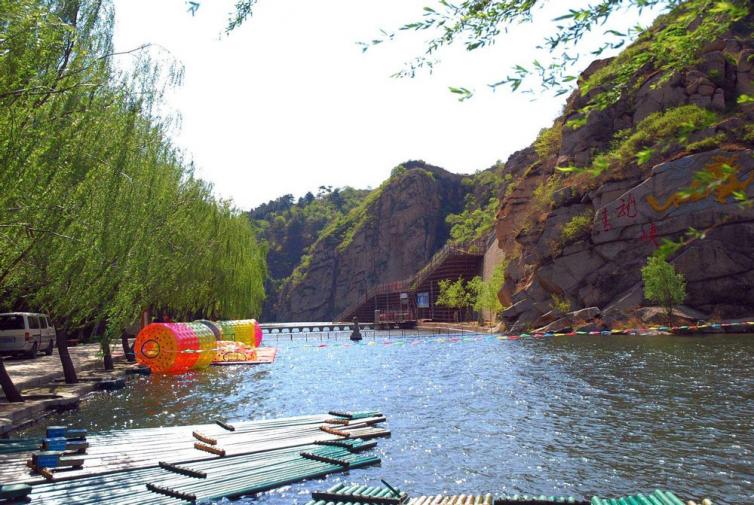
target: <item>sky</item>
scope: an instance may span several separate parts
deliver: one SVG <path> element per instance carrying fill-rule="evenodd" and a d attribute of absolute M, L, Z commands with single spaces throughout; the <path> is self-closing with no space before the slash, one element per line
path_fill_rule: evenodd
<path fill-rule="evenodd" d="M 503 78 L 514 63 L 530 63 L 538 54 L 535 49 L 561 10 L 540 12 L 537 23 L 515 27 L 499 44 L 469 54 L 458 47 L 442 53 L 442 62 L 431 74 L 423 73 L 410 80 L 389 77 L 422 51 L 422 38 L 412 35 L 363 52 L 356 42 L 374 39 L 380 28 L 391 29 L 419 17 L 423 7 L 436 0 L 259 0 L 253 18 L 227 36 L 222 32 L 234 1 L 228 0 L 204 0 L 194 16 L 187 12 L 184 0 L 116 0 L 115 48 L 122 52 L 149 43 L 155 56 L 178 60 L 186 70 L 182 85 L 168 93 L 166 108 L 181 118 L 172 140 L 195 162 L 197 175 L 213 184 L 216 196 L 232 200 L 239 209 L 248 209 L 287 193 L 298 197 L 321 186 L 377 187 L 398 163 L 416 158 L 460 174 L 485 169 L 531 143 L 541 128 L 550 126 L 561 111 L 566 97 L 530 96 L 500 88 L 493 92 L 485 85 Z M 447 87 L 462 86 L 476 90 L 474 98 L 460 103 Z M 131 56 L 121 56 L 117 64 L 127 69 L 132 63 Z M 624 15 L 617 23 L 634 24 L 638 18 Z M 640 20 L 647 25 L 655 14 L 647 11 Z M 593 59 L 586 56 L 579 66 L 584 67 Z"/>

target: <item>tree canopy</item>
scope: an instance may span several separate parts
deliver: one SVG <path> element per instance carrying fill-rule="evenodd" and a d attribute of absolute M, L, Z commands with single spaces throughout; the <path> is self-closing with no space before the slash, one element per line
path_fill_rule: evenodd
<path fill-rule="evenodd" d="M 180 82 L 180 67 L 159 65 L 143 48 L 133 53 L 137 60 L 132 72 L 117 71 L 112 41 L 113 8 L 109 0 L 0 0 L 0 153 L 0 286 L 0 310 L 25 309 L 50 312 L 57 325 L 72 329 L 96 323 L 105 323 L 108 335 L 118 334 L 150 306 L 168 311 L 176 318 L 199 316 L 250 317 L 258 315 L 264 295 L 265 252 L 247 218 L 228 202 L 215 199 L 210 185 L 194 176 L 192 165 L 170 140 L 171 120 L 161 109 L 164 89 Z"/>

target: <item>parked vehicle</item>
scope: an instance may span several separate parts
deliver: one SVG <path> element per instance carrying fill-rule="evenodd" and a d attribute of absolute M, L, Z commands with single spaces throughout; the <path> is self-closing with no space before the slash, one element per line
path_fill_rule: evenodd
<path fill-rule="evenodd" d="M 18 312 L 0 314 L 0 354 L 24 354 L 34 359 L 40 350 L 44 350 L 46 355 L 51 355 L 55 345 L 56 331 L 47 314 Z"/>

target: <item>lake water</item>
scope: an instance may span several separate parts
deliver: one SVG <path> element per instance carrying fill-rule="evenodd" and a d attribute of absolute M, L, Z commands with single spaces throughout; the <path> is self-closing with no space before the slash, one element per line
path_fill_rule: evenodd
<path fill-rule="evenodd" d="M 266 343 L 280 348 L 276 364 L 257 367 L 223 367 L 177 376 L 153 376 L 134 379 L 125 390 L 97 395 L 78 410 L 51 420 L 95 431 L 210 422 L 216 418 L 251 419 L 322 413 L 333 409 L 356 410 L 380 409 L 386 414 L 393 437 L 378 440 L 382 465 L 300 484 L 241 501 L 275 505 L 308 502 L 310 491 L 324 489 L 339 481 L 379 485 L 380 477 L 413 495 L 445 493 L 535 494 L 589 496 L 651 491 L 656 488 L 670 489 L 683 498 L 711 497 L 716 504 L 754 504 L 754 336 L 674 337 L 586 336 L 504 341 L 488 336 L 399 338 L 378 336 L 356 346 L 341 340 L 266 338 Z"/>

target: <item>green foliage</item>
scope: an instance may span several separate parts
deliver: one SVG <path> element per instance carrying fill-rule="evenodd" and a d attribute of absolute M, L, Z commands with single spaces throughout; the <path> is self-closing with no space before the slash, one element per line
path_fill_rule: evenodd
<path fill-rule="evenodd" d="M 695 142 L 689 143 L 685 148 L 690 152 L 697 152 L 709 150 L 717 148 L 727 140 L 727 136 L 724 132 L 720 132 L 716 134 L 705 138 Z"/>
<path fill-rule="evenodd" d="M 576 130 L 586 125 L 588 119 L 586 114 L 581 113 L 578 117 L 571 118 L 565 123 L 565 127 L 571 130 Z"/>
<path fill-rule="evenodd" d="M 446 222 L 450 227 L 450 242 L 456 244 L 462 244 L 483 237 L 494 228 L 499 202 L 497 192 L 504 179 L 500 174 L 500 167 L 478 172 L 472 176 L 464 179 L 463 183 L 471 189 L 467 195 L 463 210 L 458 214 L 449 214 L 446 218 Z"/>
<path fill-rule="evenodd" d="M 673 305 L 682 304 L 686 297 L 686 283 L 682 274 L 676 271 L 675 268 L 662 257 L 658 255 L 653 255 L 648 258 L 647 263 L 641 270 L 644 286 L 644 296 L 649 300 L 660 304 L 665 308 L 668 318 L 669 324 L 672 325 L 672 311 Z"/>
<path fill-rule="evenodd" d="M 213 198 L 210 185 L 194 177 L 192 167 L 169 141 L 170 121 L 160 110 L 164 88 L 180 82 L 180 68 L 159 66 L 143 51 L 132 53 L 136 62 L 133 72 L 117 73 L 112 68 L 112 4 L 96 0 L 67 1 L 16 0 L 0 2 L 0 167 L 0 295 L 2 309 L 48 310 L 61 330 L 73 330 L 100 321 L 106 322 L 106 339 L 119 334 L 148 307 L 169 311 L 175 319 L 200 316 L 257 317 L 264 297 L 265 252 L 248 220 L 228 203 Z"/>
<path fill-rule="evenodd" d="M 534 148 L 541 160 L 547 159 L 558 154 L 560 150 L 562 139 L 562 132 L 563 124 L 558 120 L 551 128 L 543 128 L 539 133 L 537 138 L 534 143 Z"/>
<path fill-rule="evenodd" d="M 360 203 L 369 192 L 368 190 L 358 190 L 348 187 L 336 188 L 321 186 L 316 196 L 310 192 L 294 202 L 293 195 L 285 195 L 251 210 L 249 214 L 253 222 L 263 230 L 262 235 L 269 245 L 268 258 L 269 275 L 271 279 L 279 280 L 287 278 L 302 261 L 308 249 L 317 239 L 320 233 L 331 223 L 341 218 Z"/>
<path fill-rule="evenodd" d="M 560 296 L 554 293 L 551 298 L 551 307 L 555 310 L 563 314 L 570 312 L 572 308 L 571 302 L 564 296 Z"/>
<path fill-rule="evenodd" d="M 553 175 L 539 185 L 532 193 L 532 200 L 535 209 L 544 212 L 551 210 L 555 204 L 554 197 L 554 192 L 560 187 L 561 179 L 558 175 Z"/>
<path fill-rule="evenodd" d="M 459 214 L 451 214 L 446 217 L 446 222 L 451 226 L 450 235 L 451 242 L 457 244 L 461 244 L 481 237 L 487 234 L 494 228 L 495 222 L 495 217 L 500 203 L 496 197 L 492 197 L 484 208 L 479 208 L 474 204 L 470 204 Z"/>
<path fill-rule="evenodd" d="M 703 47 L 726 32 L 733 22 L 741 19 L 748 14 L 748 3 L 744 0 L 727 1 L 711 0 L 689 0 L 680 3 L 672 12 L 657 19 L 652 28 L 642 33 L 637 42 L 625 50 L 610 63 L 596 72 L 580 85 L 582 96 L 599 87 L 600 91 L 594 95 L 582 112 L 587 115 L 592 109 L 603 109 L 615 103 L 623 96 L 637 89 L 644 83 L 644 75 L 648 75 L 653 71 L 659 71 L 663 77 L 660 82 L 670 77 L 673 73 L 689 66 L 696 62 Z"/>
<path fill-rule="evenodd" d="M 473 298 L 474 294 L 469 288 L 466 281 L 461 276 L 457 280 L 453 281 L 449 279 L 443 279 L 438 282 L 438 286 L 439 290 L 436 302 L 437 305 L 455 309 L 460 309 L 469 307 L 473 305 Z M 469 281 L 474 285 L 478 281 Z"/>
<path fill-rule="evenodd" d="M 309 252 L 313 251 L 322 243 L 326 241 L 335 241 L 337 251 L 341 252 L 350 246 L 356 234 L 369 220 L 372 207 L 379 199 L 388 186 L 397 182 L 410 173 L 416 173 L 434 180 L 435 176 L 431 171 L 418 167 L 412 167 L 410 170 L 400 164 L 392 170 L 391 176 L 387 179 L 376 189 L 369 191 L 353 190 L 353 195 L 348 201 L 349 203 L 342 208 L 343 212 L 332 215 L 312 243 L 305 248 L 307 255 L 303 257 L 302 262 L 296 266 L 285 283 L 286 288 L 295 287 L 304 277 L 309 267 L 311 258 L 307 257 Z"/>
<path fill-rule="evenodd" d="M 505 280 L 505 275 L 509 262 L 506 257 L 500 264 L 496 266 L 490 279 L 485 281 L 478 276 L 472 279 L 469 288 L 473 296 L 474 303 L 473 304 L 474 309 L 479 312 L 488 311 L 493 315 L 493 323 L 496 319 L 497 315 L 503 308 L 498 295 L 504 284 Z"/>
<path fill-rule="evenodd" d="M 564 225 L 561 234 L 561 240 L 563 245 L 567 244 L 587 235 L 591 229 L 594 218 L 594 214 L 591 210 L 575 216 Z"/>
<path fill-rule="evenodd" d="M 562 172 L 588 172 L 595 176 L 610 170 L 619 169 L 632 162 L 643 164 L 656 154 L 664 154 L 674 147 L 682 147 L 688 140 L 690 134 L 708 127 L 716 123 L 720 118 L 715 112 L 693 105 L 685 105 L 678 107 L 653 113 L 639 123 L 633 131 L 624 130 L 616 133 L 613 139 L 612 148 L 608 151 L 595 156 L 591 167 L 584 168 L 572 167 L 562 167 L 558 169 Z"/>

